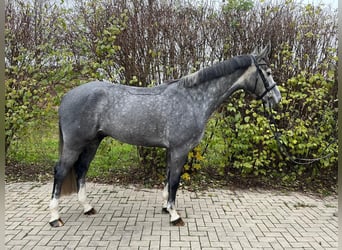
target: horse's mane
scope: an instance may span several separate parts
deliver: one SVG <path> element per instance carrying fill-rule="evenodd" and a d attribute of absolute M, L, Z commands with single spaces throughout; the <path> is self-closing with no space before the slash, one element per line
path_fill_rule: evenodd
<path fill-rule="evenodd" d="M 244 69 L 248 67 L 252 64 L 252 59 L 250 55 L 243 55 L 237 56 L 232 58 L 228 60 L 217 63 L 212 66 L 202 69 L 196 72 L 189 75 L 183 77 L 179 80 L 179 84 L 187 88 L 190 88 L 199 84 L 206 81 L 218 78 L 222 76 L 230 74 L 234 72 L 239 69 Z"/>

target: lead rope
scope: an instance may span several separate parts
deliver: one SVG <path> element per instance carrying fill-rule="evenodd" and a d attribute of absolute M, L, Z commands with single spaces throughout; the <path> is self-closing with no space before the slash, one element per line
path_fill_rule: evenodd
<path fill-rule="evenodd" d="M 330 157 L 333 153 L 333 152 L 323 155 L 328 148 L 336 141 L 336 139 L 328 144 L 321 154 L 323 156 L 316 158 L 301 158 L 290 155 L 285 145 L 281 140 L 280 138 L 282 134 L 281 133 L 276 125 L 276 123 L 273 115 L 271 106 L 269 106 L 269 112 L 267 112 L 267 109 L 264 102 L 263 101 L 264 114 L 266 118 L 268 118 L 269 123 L 269 127 L 272 132 L 277 143 L 277 145 L 281 153 L 291 162 L 295 164 L 302 165 L 308 165 L 326 158 Z"/>

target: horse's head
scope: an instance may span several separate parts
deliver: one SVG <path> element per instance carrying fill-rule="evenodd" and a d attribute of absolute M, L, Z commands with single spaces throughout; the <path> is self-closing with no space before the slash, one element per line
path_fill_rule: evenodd
<path fill-rule="evenodd" d="M 256 80 L 250 82 L 249 91 L 257 97 L 257 99 L 261 99 L 267 106 L 272 106 L 280 102 L 281 99 L 281 95 L 276 83 L 273 79 L 271 70 L 267 63 L 269 58 L 270 50 L 270 44 L 264 48 L 260 51 L 256 48 L 252 54 L 252 56 L 255 68 L 255 77 L 252 77 Z"/>

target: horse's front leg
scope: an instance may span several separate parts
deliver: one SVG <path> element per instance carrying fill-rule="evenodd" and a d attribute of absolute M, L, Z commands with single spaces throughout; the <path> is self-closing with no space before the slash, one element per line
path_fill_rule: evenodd
<path fill-rule="evenodd" d="M 187 152 L 181 152 L 183 153 L 169 151 L 167 159 L 168 159 L 167 165 L 168 163 L 168 181 L 163 192 L 164 200 L 167 196 L 166 210 L 170 213 L 170 220 L 173 225 L 182 226 L 185 224 L 176 210 L 175 202 L 176 198 L 176 193 L 179 186 L 181 174 L 182 174 L 183 167 L 186 161 L 187 157 Z"/>
<path fill-rule="evenodd" d="M 163 190 L 162 196 L 163 198 L 163 203 L 162 212 L 164 213 L 168 213 L 167 208 L 168 202 L 169 192 L 168 183 L 168 179 Z"/>
<path fill-rule="evenodd" d="M 167 167 L 166 176 L 166 180 L 164 188 L 162 194 L 163 201 L 162 212 L 164 213 L 168 213 L 167 209 L 169 194 L 169 183 L 168 185 L 170 172 L 169 170 L 169 166 L 170 156 L 169 151 L 167 151 L 167 158 L 166 163 Z"/>

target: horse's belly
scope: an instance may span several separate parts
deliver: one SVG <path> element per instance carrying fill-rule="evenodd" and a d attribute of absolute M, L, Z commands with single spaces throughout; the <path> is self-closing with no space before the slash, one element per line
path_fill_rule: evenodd
<path fill-rule="evenodd" d="M 136 117 L 121 117 L 117 119 L 112 123 L 108 124 L 104 130 L 105 134 L 110 136 L 119 141 L 135 145 L 144 146 L 168 147 L 167 137 L 166 139 L 165 124 L 162 124 L 162 122 L 157 122 L 152 119 L 136 119 Z"/>
<path fill-rule="evenodd" d="M 152 147 L 160 147 L 167 148 L 168 146 L 168 144 L 160 139 L 161 138 L 135 138 L 131 140 L 129 139 L 124 138 L 123 140 L 119 140 L 121 141 L 130 144 L 139 146 Z"/>
<path fill-rule="evenodd" d="M 134 145 L 142 146 L 161 147 L 168 147 L 168 145 L 167 140 L 157 136 L 137 134 L 138 133 L 132 133 L 124 131 L 125 132 L 109 134 L 109 136 L 113 137 L 113 138 L 122 142 Z"/>

